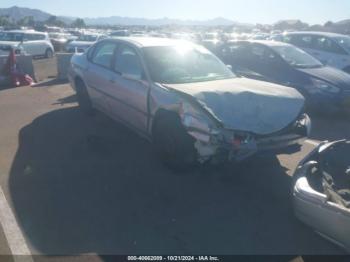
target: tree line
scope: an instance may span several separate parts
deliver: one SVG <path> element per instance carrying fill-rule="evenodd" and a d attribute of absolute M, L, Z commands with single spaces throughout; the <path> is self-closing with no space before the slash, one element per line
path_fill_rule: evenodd
<path fill-rule="evenodd" d="M 0 26 L 5 27 L 22 26 L 29 27 L 33 27 L 43 25 L 61 27 L 65 27 L 82 28 L 86 27 L 85 21 L 83 19 L 79 18 L 78 18 L 73 21 L 69 23 L 63 21 L 56 16 L 50 16 L 47 20 L 43 21 L 36 21 L 34 17 L 32 16 L 27 16 L 20 19 L 16 20 L 13 19 L 8 16 L 0 16 Z"/>

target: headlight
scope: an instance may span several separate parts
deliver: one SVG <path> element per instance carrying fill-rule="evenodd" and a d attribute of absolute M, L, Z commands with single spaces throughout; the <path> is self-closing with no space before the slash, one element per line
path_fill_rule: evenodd
<path fill-rule="evenodd" d="M 327 82 L 320 80 L 316 79 L 312 79 L 312 85 L 307 87 L 307 91 L 311 94 L 316 93 L 325 93 L 338 94 L 340 91 L 341 90 L 337 87 L 327 83 Z"/>

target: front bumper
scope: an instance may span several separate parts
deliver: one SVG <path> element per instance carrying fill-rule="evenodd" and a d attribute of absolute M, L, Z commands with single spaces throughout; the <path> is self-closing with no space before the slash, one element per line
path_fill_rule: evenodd
<path fill-rule="evenodd" d="M 312 126 L 310 118 L 305 113 L 293 126 L 282 132 L 269 136 L 259 137 L 249 134 L 237 134 L 233 131 L 229 131 L 225 130 L 220 133 L 221 139 L 203 138 L 208 136 L 194 132 L 189 132 L 193 137 L 197 139 L 195 146 L 199 155 L 200 162 L 205 162 L 211 159 L 213 162 L 232 161 L 236 161 L 238 162 L 250 157 L 258 153 L 272 152 L 276 154 L 286 152 L 290 147 L 301 144 L 310 134 Z M 300 150 L 299 146 L 296 150 Z"/>

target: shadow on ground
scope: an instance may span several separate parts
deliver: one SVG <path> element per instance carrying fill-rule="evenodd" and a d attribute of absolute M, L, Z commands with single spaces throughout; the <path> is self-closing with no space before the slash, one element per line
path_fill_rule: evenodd
<path fill-rule="evenodd" d="M 294 219 L 289 196 L 291 179 L 276 158 L 268 159 L 257 158 L 237 166 L 228 165 L 222 168 L 202 168 L 187 174 L 176 174 L 163 167 L 155 156 L 149 143 L 104 116 L 99 114 L 93 118 L 87 118 L 81 114 L 78 108 L 72 107 L 51 112 L 41 116 L 20 131 L 19 139 L 20 144 L 14 160 L 10 176 L 10 191 L 15 213 L 30 245 L 37 252 L 48 254 L 77 254 L 86 253 L 109 254 L 314 254 L 326 254 L 339 253 L 339 250 L 322 239 Z"/>
<path fill-rule="evenodd" d="M 59 78 L 54 78 L 49 80 L 48 80 L 32 85 L 32 87 L 49 87 L 62 84 L 67 84 L 68 82 L 67 80 L 57 79 Z"/>

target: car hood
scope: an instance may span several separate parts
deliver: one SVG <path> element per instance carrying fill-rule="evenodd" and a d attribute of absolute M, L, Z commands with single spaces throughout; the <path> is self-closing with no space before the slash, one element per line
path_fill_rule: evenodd
<path fill-rule="evenodd" d="M 230 129 L 250 132 L 260 135 L 268 135 L 279 131 L 285 128 L 297 119 L 304 107 L 304 97 L 295 89 L 270 83 L 243 78 L 235 78 L 231 79 L 183 84 L 166 84 L 165 86 L 176 91 L 184 93 L 193 97 L 209 112 L 222 123 L 225 128 Z"/>
<path fill-rule="evenodd" d="M 300 71 L 310 76 L 327 82 L 338 87 L 346 89 L 350 89 L 350 75 L 338 69 L 326 66 L 324 67 L 315 68 L 297 69 Z"/>

